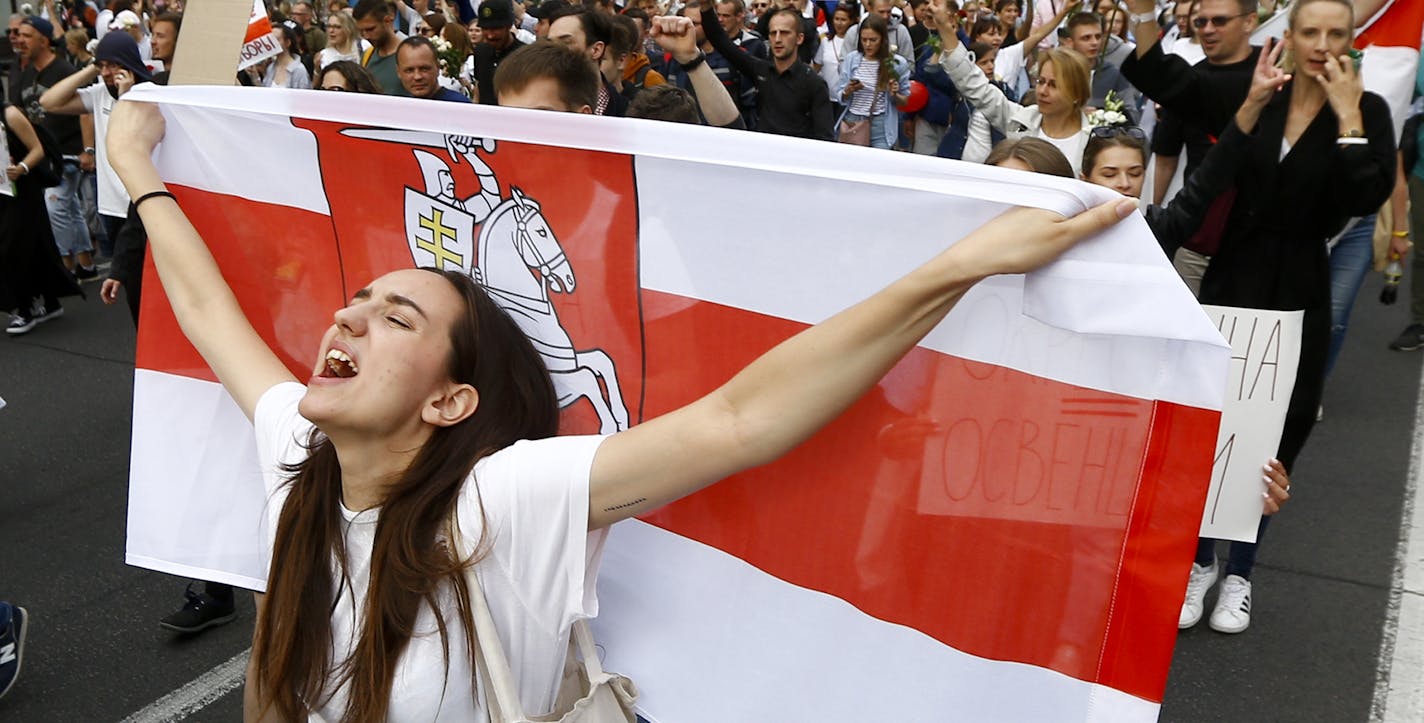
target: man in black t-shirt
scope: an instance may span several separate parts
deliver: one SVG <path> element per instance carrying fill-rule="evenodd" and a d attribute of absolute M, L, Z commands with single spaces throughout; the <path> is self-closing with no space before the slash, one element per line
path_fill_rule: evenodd
<path fill-rule="evenodd" d="M 53 26 L 42 18 L 31 16 L 23 19 L 18 29 L 27 62 L 18 77 L 18 82 L 9 87 L 9 102 L 24 111 L 31 123 L 49 131 L 56 140 L 64 161 L 64 172 L 61 184 L 46 191 L 45 198 L 57 246 L 66 266 L 81 280 L 96 279 L 98 274 L 93 265 L 91 242 L 78 191 L 81 174 L 79 155 L 85 151 L 79 117 L 46 113 L 39 102 L 43 93 L 75 72 L 75 68 L 55 53 L 52 46 Z"/>

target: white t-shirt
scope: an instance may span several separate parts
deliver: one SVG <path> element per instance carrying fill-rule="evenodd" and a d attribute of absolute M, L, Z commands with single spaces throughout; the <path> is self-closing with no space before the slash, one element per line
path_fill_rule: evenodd
<path fill-rule="evenodd" d="M 86 111 L 92 115 L 94 127 L 94 140 L 99 212 L 105 216 L 126 218 L 130 199 L 126 190 L 107 160 L 107 122 L 116 102 L 101 79 L 92 84 L 77 91 Z"/>
<path fill-rule="evenodd" d="M 469 555 L 487 520 L 493 543 L 476 569 L 528 715 L 547 711 L 554 705 L 573 621 L 597 615 L 595 582 L 606 531 L 588 532 L 589 476 L 594 455 L 604 436 L 581 436 L 519 442 L 479 461 L 459 496 L 457 511 L 463 555 Z M 417 616 L 416 631 L 395 670 L 389 710 L 390 721 L 465 721 L 484 718 L 483 700 L 471 688 L 470 658 L 451 591 L 443 588 L 439 594 L 450 634 L 450 667 L 446 671 L 434 616 L 428 607 Z M 314 426 L 298 414 L 298 404 L 307 388 L 291 381 L 269 389 L 259 400 L 254 417 L 258 452 L 269 502 L 263 523 L 264 554 L 269 562 L 277 523 L 289 488 L 279 465 L 299 461 L 308 453 L 302 446 Z M 352 512 L 344 507 L 350 588 L 343 590 L 331 618 L 334 665 L 348 658 L 356 643 L 356 623 L 362 619 L 370 575 L 370 559 L 379 509 Z M 317 712 L 328 720 L 339 720 L 349 692 L 343 686 Z"/>
<path fill-rule="evenodd" d="M 995 56 L 995 72 L 999 80 L 1003 82 L 1014 92 L 1015 96 L 1021 99 L 1031 88 L 1031 81 L 1025 69 L 1025 59 L 1023 43 L 1017 43 L 1011 46 L 999 49 Z"/>
<path fill-rule="evenodd" d="M 317 69 L 324 68 L 332 63 L 345 60 L 359 63 L 362 50 L 360 44 L 352 44 L 353 50 L 351 53 L 342 53 L 335 48 L 331 47 L 324 48 L 319 52 L 315 65 Z"/>
<path fill-rule="evenodd" d="M 1187 63 L 1194 65 L 1205 59 L 1204 51 L 1200 45 L 1192 42 L 1188 39 L 1182 39 L 1173 45 L 1170 54 L 1179 56 L 1186 60 Z"/>
<path fill-rule="evenodd" d="M 1050 143 L 1059 149 L 1066 157 L 1072 168 L 1075 178 L 1081 174 L 1083 154 L 1088 133 L 1076 132 L 1066 138 L 1054 138 L 1049 136 L 1040 129 L 1037 134 L 1038 137 Z"/>

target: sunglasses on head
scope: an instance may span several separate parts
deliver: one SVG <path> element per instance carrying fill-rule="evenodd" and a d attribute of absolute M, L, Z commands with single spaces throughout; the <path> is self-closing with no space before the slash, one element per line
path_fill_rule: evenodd
<path fill-rule="evenodd" d="M 1090 132 L 1092 137 L 1101 138 L 1110 138 L 1123 135 L 1136 140 L 1146 142 L 1148 137 L 1143 130 L 1136 126 L 1094 126 Z"/>
<path fill-rule="evenodd" d="M 1244 17 L 1250 13 L 1237 14 L 1239 15 L 1204 17 L 1198 17 L 1192 20 L 1192 25 L 1198 29 L 1203 29 L 1209 24 L 1217 28 L 1223 27 L 1233 20 Z"/>

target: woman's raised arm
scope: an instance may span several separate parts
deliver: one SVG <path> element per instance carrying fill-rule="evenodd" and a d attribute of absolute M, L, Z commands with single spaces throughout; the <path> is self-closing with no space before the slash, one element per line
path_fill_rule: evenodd
<path fill-rule="evenodd" d="M 108 159 L 132 198 L 139 204 L 137 209 L 147 231 L 155 266 L 182 330 L 250 420 L 261 395 L 273 385 L 296 379 L 252 328 L 205 243 L 174 200 L 164 196 L 144 196 L 165 189 L 150 156 L 164 134 L 164 118 L 153 105 L 120 100 L 110 117 Z"/>
<path fill-rule="evenodd" d="M 1066 219 L 1045 210 L 1014 209 L 978 229 L 930 261 L 864 301 L 776 346 L 709 395 L 687 406 L 606 439 L 594 459 L 590 487 L 590 529 L 594 529 L 657 508 L 737 472 L 776 459 L 815 433 L 858 399 L 943 318 L 974 283 L 990 275 L 1028 272 L 1049 263 L 1077 242 L 1104 229 L 1136 210 L 1136 202 L 1123 198 Z"/>

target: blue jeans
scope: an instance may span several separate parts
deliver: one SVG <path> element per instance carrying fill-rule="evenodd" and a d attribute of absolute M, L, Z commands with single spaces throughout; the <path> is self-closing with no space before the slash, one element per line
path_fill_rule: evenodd
<path fill-rule="evenodd" d="M 1372 214 L 1359 219 L 1355 225 L 1342 235 L 1330 253 L 1331 311 L 1331 333 L 1325 373 L 1328 379 L 1344 341 L 1353 304 L 1364 279 L 1372 266 L 1374 257 L 1373 236 L 1376 223 L 1376 215 Z"/>
<path fill-rule="evenodd" d="M 1230 541 L 1227 563 L 1223 575 L 1237 575 L 1249 581 L 1256 558 L 1257 551 L 1271 518 L 1264 515 L 1260 518 L 1256 543 Z M 1194 561 L 1201 566 L 1210 566 L 1215 560 L 1215 549 L 1217 540 L 1206 538 L 1199 538 L 1199 547 Z"/>
<path fill-rule="evenodd" d="M 61 184 L 45 190 L 45 199 L 56 243 L 61 255 L 65 256 L 93 251 L 79 192 L 82 172 L 77 161 L 66 159 Z"/>
<path fill-rule="evenodd" d="M 81 172 L 81 178 L 79 190 L 80 199 L 91 240 L 95 241 L 102 256 L 112 256 L 113 250 L 113 240 L 109 238 L 103 218 L 98 209 L 97 172 Z"/>

